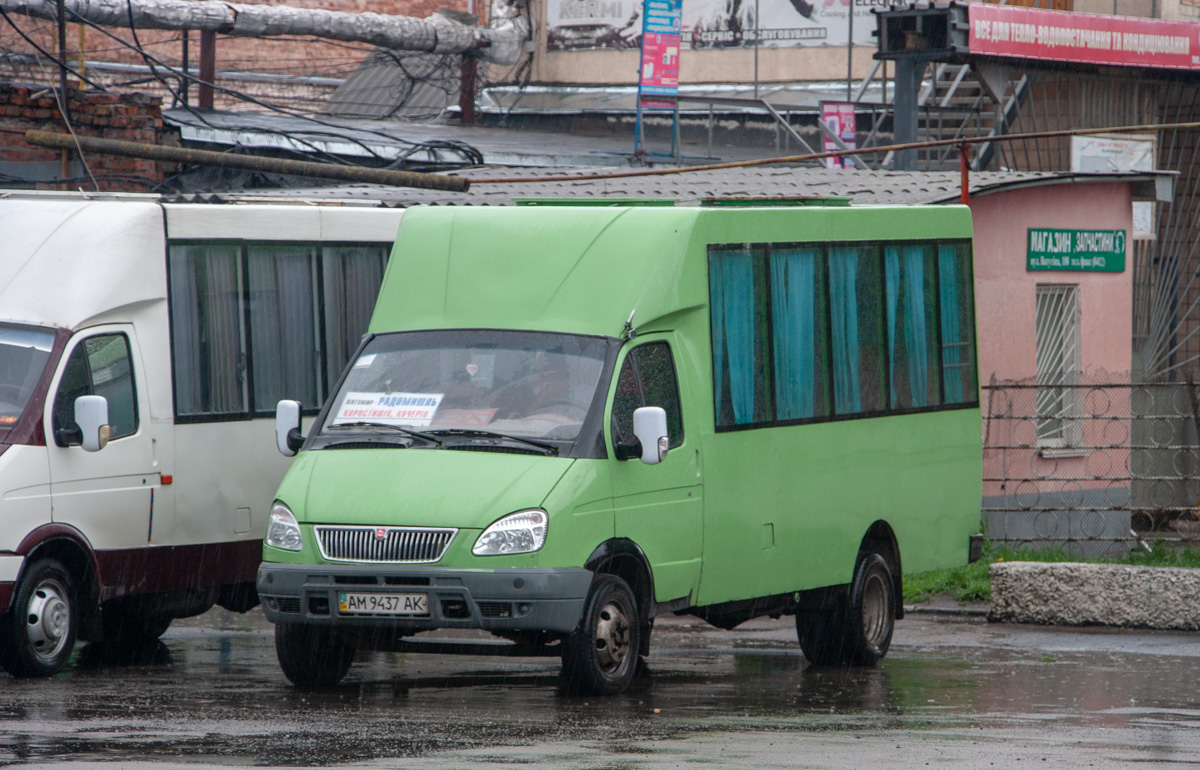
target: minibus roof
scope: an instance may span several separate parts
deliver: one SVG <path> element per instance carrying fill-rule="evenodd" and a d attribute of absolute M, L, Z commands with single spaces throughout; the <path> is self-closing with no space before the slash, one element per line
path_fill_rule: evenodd
<path fill-rule="evenodd" d="M 150 197 L 120 200 L 89 201 L 81 197 L 30 197 L 11 197 L 0 202 L 0 229 L 6 240 L 0 252 L 0 320 L 72 328 L 112 320 L 129 320 L 123 308 L 166 300 L 163 219 L 161 207 Z"/>
<path fill-rule="evenodd" d="M 534 204 L 511 207 L 418 206 L 407 210 L 369 328 L 371 332 L 448 328 L 505 328 L 619 336 L 632 311 L 637 332 L 676 328 L 684 315 L 708 306 L 707 244 L 826 242 L 880 238 L 963 238 L 971 236 L 970 211 L 962 206 L 890 207 L 849 207 L 836 200 L 819 206 L 808 200 L 799 205 L 752 205 L 675 206 L 625 201 L 615 206 L 600 198 L 594 205 L 559 205 L 543 198 Z"/>
<path fill-rule="evenodd" d="M 228 203 L 165 203 L 159 196 L 139 194 L 93 194 L 19 191 L 0 197 L 0 229 L 5 235 L 0 251 L 0 320 L 76 329 L 106 322 L 129 321 L 133 310 L 167 300 L 166 241 L 225 240 L 332 242 L 393 242 L 403 210 L 313 200 L 273 201 L 231 199 Z"/>

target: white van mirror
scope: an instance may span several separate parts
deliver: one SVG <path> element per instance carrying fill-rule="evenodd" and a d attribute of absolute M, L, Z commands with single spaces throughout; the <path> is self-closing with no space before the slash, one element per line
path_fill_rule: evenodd
<path fill-rule="evenodd" d="M 661 407 L 648 406 L 635 409 L 633 415 L 633 431 L 635 436 L 641 444 L 642 452 L 641 458 L 644 463 L 651 465 L 658 464 L 666 457 L 669 445 L 666 411 Z"/>
<path fill-rule="evenodd" d="M 281 454 L 288 457 L 294 456 L 302 445 L 305 438 L 300 432 L 301 420 L 301 403 L 293 400 L 282 400 L 277 403 L 275 431 L 276 430 L 277 447 Z"/>
<path fill-rule="evenodd" d="M 111 430 L 108 421 L 108 405 L 105 397 L 96 395 L 85 395 L 77 398 L 74 405 L 75 413 L 75 421 L 81 432 L 81 446 L 85 451 L 94 452 L 101 450 L 108 442 Z"/>

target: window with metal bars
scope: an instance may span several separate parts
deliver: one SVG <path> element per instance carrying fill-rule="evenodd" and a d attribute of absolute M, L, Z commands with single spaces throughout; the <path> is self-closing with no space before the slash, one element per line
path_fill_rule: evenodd
<path fill-rule="evenodd" d="M 1055 285 L 1039 284 L 1036 288 L 1036 350 L 1038 387 L 1036 396 L 1037 438 L 1039 447 L 1050 450 L 1077 447 L 1082 441 L 1080 377 L 1081 364 L 1080 347 L 1080 314 L 1077 285 Z"/>

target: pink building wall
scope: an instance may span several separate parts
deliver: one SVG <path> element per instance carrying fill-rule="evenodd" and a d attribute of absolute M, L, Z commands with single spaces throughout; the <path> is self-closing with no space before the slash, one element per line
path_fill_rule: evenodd
<path fill-rule="evenodd" d="M 1128 383 L 1132 364 L 1132 257 L 1129 236 L 1132 232 L 1132 189 L 1129 183 L 1057 184 L 981 195 L 972 199 L 977 310 L 978 355 L 984 419 L 983 496 L 988 535 L 999 539 L 1051 539 L 1125 536 L 1129 519 L 1084 508 L 1114 509 L 1129 505 L 1129 482 L 1113 480 L 1114 475 L 1128 474 L 1129 420 L 1082 419 L 1080 440 L 1068 448 L 1039 445 L 1035 404 L 1037 367 L 1036 288 L 1039 284 L 1077 284 L 1079 301 L 1081 384 Z M 1027 269 L 1028 228 L 1126 230 L 1126 266 L 1123 272 L 1033 271 Z M 1081 414 L 1130 415 L 1129 389 L 1081 389 Z M 1016 381 L 1021 385 L 989 390 L 989 384 Z"/>
<path fill-rule="evenodd" d="M 1037 284 L 1079 284 L 1081 357 L 1084 383 L 1099 371 L 1119 375 L 1126 383 L 1132 366 L 1132 258 L 1127 237 L 1126 270 L 1118 273 L 1075 271 L 1027 271 L 1028 228 L 1132 230 L 1132 192 L 1130 183 L 1096 183 L 1051 185 L 985 194 L 972 198 L 980 380 L 985 387 L 991 380 L 1032 380 L 1036 375 L 1036 341 L 1035 318 Z"/>

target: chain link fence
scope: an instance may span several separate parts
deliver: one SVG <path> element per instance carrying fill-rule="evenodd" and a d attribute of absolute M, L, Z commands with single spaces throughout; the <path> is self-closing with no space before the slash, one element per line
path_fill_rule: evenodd
<path fill-rule="evenodd" d="M 1200 541 L 1200 517 L 1196 511 L 1200 489 L 1200 444 L 1196 435 L 1200 417 L 1200 393 L 1194 384 L 1044 383 L 993 383 L 983 388 L 984 434 L 983 515 L 988 538 L 1014 546 L 1061 548 L 1080 556 L 1103 556 L 1137 548 Z"/>

